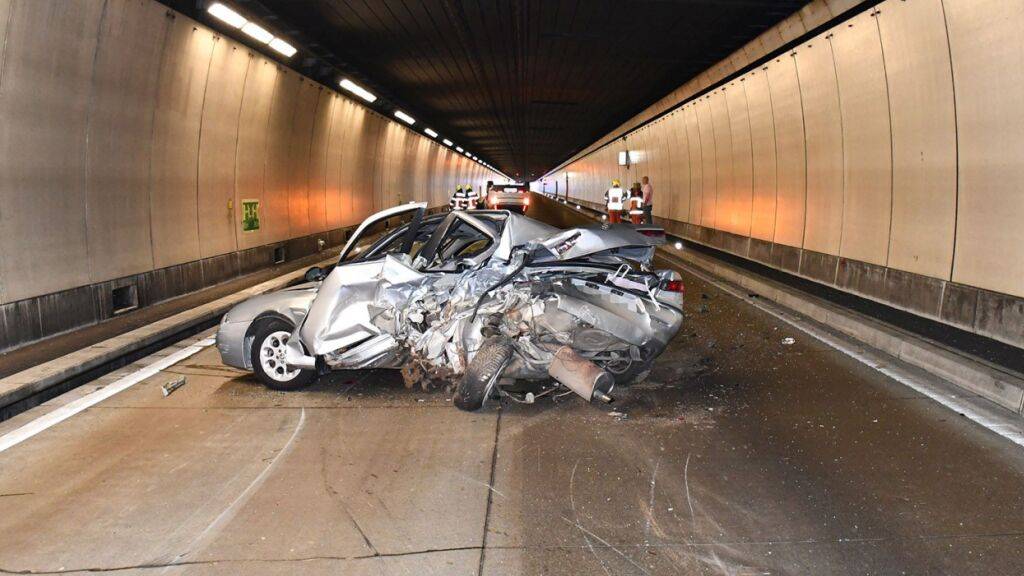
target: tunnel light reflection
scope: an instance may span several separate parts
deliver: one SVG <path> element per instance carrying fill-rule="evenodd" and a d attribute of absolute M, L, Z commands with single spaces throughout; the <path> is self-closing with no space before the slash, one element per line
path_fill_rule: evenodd
<path fill-rule="evenodd" d="M 215 2 L 207 8 L 208 13 L 234 28 L 240 28 L 247 23 L 247 19 L 234 10 L 219 2 Z"/>
<path fill-rule="evenodd" d="M 373 103 L 378 97 L 361 86 L 348 79 L 342 79 L 340 82 L 340 86 L 344 89 L 358 96 L 367 102 Z"/>
<path fill-rule="evenodd" d="M 416 121 L 415 119 L 406 113 L 400 110 L 396 110 L 393 115 L 409 125 L 413 125 Z"/>
<path fill-rule="evenodd" d="M 683 244 L 682 243 L 677 241 L 677 242 L 674 243 L 674 247 L 678 250 L 682 250 L 683 246 Z"/>
<path fill-rule="evenodd" d="M 249 22 L 242 27 L 242 32 L 262 43 L 266 44 L 272 41 L 275 37 L 270 32 L 258 25 L 252 22 Z"/>
<path fill-rule="evenodd" d="M 439 134 L 435 131 L 429 128 L 425 128 L 424 131 L 427 135 L 433 138 L 437 138 Z"/>
<path fill-rule="evenodd" d="M 269 43 L 269 47 L 275 50 L 285 56 L 290 57 L 297 52 L 296 48 L 279 38 L 275 38 Z"/>

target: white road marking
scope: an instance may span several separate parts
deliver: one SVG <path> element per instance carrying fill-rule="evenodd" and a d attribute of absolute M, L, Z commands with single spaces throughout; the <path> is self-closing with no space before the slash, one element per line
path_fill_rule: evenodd
<path fill-rule="evenodd" d="M 88 394 L 30 422 L 0 437 L 0 453 L 44 431 L 90 407 L 95 405 L 181 361 L 190 357 L 215 343 L 213 338 L 207 338 L 167 356 L 94 392 Z"/>
<path fill-rule="evenodd" d="M 769 304 L 761 300 L 747 297 L 746 292 L 737 289 L 688 263 L 681 263 L 677 265 L 705 281 L 779 319 L 824 343 L 946 407 L 959 413 L 981 426 L 1024 448 L 1024 429 L 1016 419 L 1001 416 L 995 408 L 989 413 L 956 395 L 946 393 L 938 386 L 899 366 L 890 365 L 892 357 L 887 354 L 870 349 L 867 345 L 859 347 L 819 327 L 814 323 L 779 310 L 784 309 L 781 305 Z M 966 396 L 971 392 L 963 391 Z"/>

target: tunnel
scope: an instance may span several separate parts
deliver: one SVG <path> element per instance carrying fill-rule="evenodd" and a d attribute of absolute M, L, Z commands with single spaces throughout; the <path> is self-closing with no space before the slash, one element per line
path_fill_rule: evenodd
<path fill-rule="evenodd" d="M 1024 4 L 1017 0 L 0 0 L 0 573 L 10 574 L 804 575 L 1024 575 L 1024 36 Z"/>

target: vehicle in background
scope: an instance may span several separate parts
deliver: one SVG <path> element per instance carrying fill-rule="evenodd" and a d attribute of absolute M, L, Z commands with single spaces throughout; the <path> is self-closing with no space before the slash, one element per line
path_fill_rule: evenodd
<path fill-rule="evenodd" d="M 505 210 L 458 211 L 427 216 L 425 202 L 386 209 L 363 222 L 348 241 L 332 270 L 309 269 L 305 284 L 252 298 L 232 308 L 222 319 L 216 340 L 224 364 L 253 371 L 267 387 L 278 390 L 297 390 L 333 370 L 400 368 L 408 386 L 417 383 L 425 388 L 454 384 L 454 405 L 465 410 L 478 410 L 489 397 L 501 396 L 524 402 L 571 391 L 588 401 L 611 401 L 614 387 L 641 381 L 682 324 L 683 286 L 678 272 L 651 268 L 655 247 L 664 243 L 664 236 L 644 234 L 630 226 L 607 224 L 563 230 Z"/>
<path fill-rule="evenodd" d="M 485 204 L 487 209 L 505 209 L 525 214 L 529 207 L 530 202 L 529 193 L 529 188 L 527 184 L 500 184 L 493 185 L 489 188 L 485 197 Z"/>
<path fill-rule="evenodd" d="M 463 210 L 471 210 L 479 208 L 480 200 L 479 193 L 472 189 L 472 187 L 463 188 L 458 187 L 450 199 L 449 205 L 450 211 Z"/>

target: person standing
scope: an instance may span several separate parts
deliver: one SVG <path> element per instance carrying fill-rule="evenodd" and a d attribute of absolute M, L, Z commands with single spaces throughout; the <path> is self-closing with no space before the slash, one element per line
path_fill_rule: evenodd
<path fill-rule="evenodd" d="M 652 213 L 653 205 L 653 195 L 654 191 L 648 176 L 643 176 L 641 189 L 642 193 L 644 219 L 646 224 L 651 225 L 653 224 L 653 217 Z"/>
<path fill-rule="evenodd" d="M 644 206 L 642 193 L 639 186 L 637 186 L 631 190 L 631 194 L 628 200 L 629 217 L 632 224 L 637 225 L 642 224 L 645 216 Z"/>
<path fill-rule="evenodd" d="M 620 222 L 620 216 L 623 209 L 625 196 L 618 179 L 612 180 L 612 187 L 605 192 L 605 199 L 609 223 L 616 223 Z"/>

